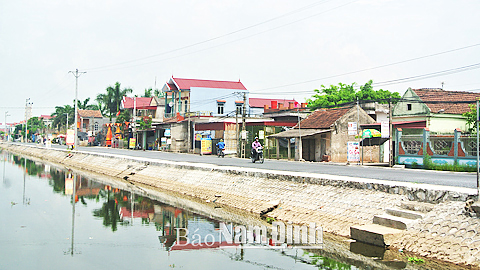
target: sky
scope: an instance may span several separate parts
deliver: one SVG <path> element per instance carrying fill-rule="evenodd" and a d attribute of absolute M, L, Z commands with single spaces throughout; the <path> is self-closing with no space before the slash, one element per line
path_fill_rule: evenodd
<path fill-rule="evenodd" d="M 133 95 L 142 95 L 146 88 L 161 88 L 170 77 L 214 80 L 241 81 L 250 92 L 250 97 L 267 98 L 293 98 L 302 103 L 323 85 L 356 83 L 360 85 L 373 80 L 375 89 L 383 89 L 403 93 L 409 88 L 441 88 L 458 91 L 480 91 L 480 15 L 480 0 L 422 0 L 305 0 L 301 1 L 275 0 L 213 0 L 205 1 L 183 0 L 145 0 L 135 1 L 113 0 L 0 0 L 0 122 L 4 123 L 4 113 L 8 111 L 7 123 L 24 120 L 26 99 L 33 103 L 33 116 L 53 113 L 55 107 L 73 103 L 75 96 L 75 76 L 68 71 L 84 71 L 78 79 L 78 99 L 83 100 L 90 97 L 93 104 L 96 96 L 118 81 L 122 87 L 133 88 Z"/>

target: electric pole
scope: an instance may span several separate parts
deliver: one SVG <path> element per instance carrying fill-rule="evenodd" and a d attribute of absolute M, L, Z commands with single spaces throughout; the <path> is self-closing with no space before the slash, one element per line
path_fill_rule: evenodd
<path fill-rule="evenodd" d="M 30 101 L 30 98 L 28 98 L 26 99 L 25 114 L 25 141 L 27 144 L 28 140 L 28 118 L 29 120 L 28 113 L 28 106 L 33 104 L 33 103 L 28 101 Z"/>
<path fill-rule="evenodd" d="M 77 131 L 78 119 L 78 77 L 87 72 L 79 72 L 77 68 L 75 71 L 69 71 L 69 73 L 71 73 L 75 76 L 76 80 L 75 97 L 74 105 L 75 111 L 74 126 L 75 124 L 74 133 L 74 140 L 73 149 L 76 150 L 78 137 Z"/>
<path fill-rule="evenodd" d="M 246 92 L 243 92 L 243 97 L 242 116 L 242 145 L 241 154 L 241 158 L 245 158 L 246 156 L 245 150 L 246 146 L 246 138 L 247 140 L 246 131 Z"/>
<path fill-rule="evenodd" d="M 5 113 L 5 135 L 7 143 L 9 140 L 8 136 L 10 132 L 9 133 L 9 129 L 7 125 L 7 116 L 11 116 L 7 113 L 9 112 L 7 110 Z"/>

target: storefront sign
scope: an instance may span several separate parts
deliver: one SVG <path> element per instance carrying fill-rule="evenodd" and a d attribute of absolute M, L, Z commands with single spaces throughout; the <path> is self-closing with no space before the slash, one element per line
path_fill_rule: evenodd
<path fill-rule="evenodd" d="M 348 135 L 357 135 L 357 122 L 348 122 Z"/>
<path fill-rule="evenodd" d="M 347 142 L 347 161 L 352 162 L 356 162 L 360 161 L 360 157 L 359 142 Z"/>
<path fill-rule="evenodd" d="M 129 141 L 129 147 L 130 149 L 134 149 L 136 145 L 136 138 L 130 138 Z"/>

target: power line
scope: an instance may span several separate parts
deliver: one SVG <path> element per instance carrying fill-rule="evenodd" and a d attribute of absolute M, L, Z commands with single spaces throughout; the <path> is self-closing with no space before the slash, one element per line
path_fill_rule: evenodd
<path fill-rule="evenodd" d="M 124 62 L 115 64 L 92 68 L 84 69 L 90 71 L 98 71 L 113 70 L 105 68 L 123 65 L 144 60 L 167 54 L 185 49 L 209 42 L 215 40 L 258 26 L 278 19 L 298 12 L 305 9 L 313 5 L 311 5 L 274 18 L 257 24 L 234 31 L 224 35 L 199 42 L 179 48 L 168 51 L 158 54 Z M 310 16 L 304 17 L 301 19 L 288 23 L 254 34 L 228 42 L 213 46 L 207 48 L 184 54 L 172 57 L 149 62 L 128 66 L 124 67 L 114 68 L 115 69 L 121 69 L 135 67 L 155 63 L 172 59 L 196 53 L 215 48 L 229 44 L 246 39 L 268 32 L 291 25 L 320 15 L 328 12 L 345 6 L 360 0 L 354 0 L 344 4 L 321 12 Z M 319 1 L 322 2 L 328 2 L 333 0 L 329 0 L 327 1 Z"/>
<path fill-rule="evenodd" d="M 259 91 L 274 89 L 286 87 L 303 84 L 314 82 L 322 80 L 334 78 L 363 72 L 383 68 L 409 62 L 427 58 L 440 55 L 458 51 L 474 47 L 480 46 L 480 43 L 462 47 L 445 51 L 414 58 L 382 65 L 374 67 L 344 73 L 325 77 L 321 78 L 313 79 L 305 81 L 287 84 L 279 86 L 271 87 L 267 88 L 259 89 Z M 295 93 L 297 92 L 299 91 L 295 91 Z"/>
<path fill-rule="evenodd" d="M 372 83 L 372 86 L 384 86 L 408 82 L 425 79 L 436 77 L 444 75 L 449 75 L 466 71 L 480 68 L 480 63 L 475 63 L 477 64 L 473 64 L 456 68 L 439 71 L 420 75 L 407 77 L 393 80 L 384 81 L 382 82 Z M 272 93 L 269 94 L 286 94 L 305 93 L 309 93 L 314 90 L 304 90 L 302 91 L 283 91 Z M 261 92 L 251 92 L 250 94 L 256 95 L 265 94 Z M 355 85 L 354 88 L 359 89 L 361 85 Z"/>

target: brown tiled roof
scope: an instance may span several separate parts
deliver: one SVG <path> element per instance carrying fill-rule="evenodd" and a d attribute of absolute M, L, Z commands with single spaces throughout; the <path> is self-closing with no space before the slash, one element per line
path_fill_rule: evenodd
<path fill-rule="evenodd" d="M 313 129 L 327 129 L 331 127 L 334 123 L 337 120 L 348 112 L 352 108 L 338 108 L 334 109 L 323 109 L 317 110 L 308 116 L 307 118 L 300 122 L 300 128 Z M 298 125 L 295 127 L 298 128 Z"/>
<path fill-rule="evenodd" d="M 459 102 L 472 101 L 472 104 L 478 98 L 480 98 L 480 93 L 465 92 L 457 91 L 448 91 L 440 89 L 433 89 L 412 89 L 420 98 L 422 101 L 426 102 L 425 105 L 429 108 L 432 113 L 437 113 L 442 110 L 444 110 L 443 113 L 452 114 L 461 114 L 470 111 L 469 103 L 455 103 L 456 101 Z"/>
<path fill-rule="evenodd" d="M 100 110 L 78 110 L 78 113 L 79 117 L 88 118 L 103 118 L 102 114 L 101 114 Z"/>

